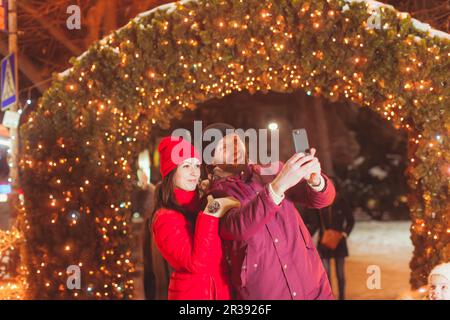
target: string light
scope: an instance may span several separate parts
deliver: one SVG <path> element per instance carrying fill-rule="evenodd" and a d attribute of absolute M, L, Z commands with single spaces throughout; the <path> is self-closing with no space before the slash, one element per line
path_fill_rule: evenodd
<path fill-rule="evenodd" d="M 26 298 L 26 290 L 28 286 L 26 279 L 26 269 L 21 263 L 21 261 L 16 261 L 12 264 L 18 264 L 18 272 L 17 276 L 8 278 L 3 281 L 0 281 L 0 300 L 20 300 Z M 24 240 L 22 233 L 15 227 L 10 230 L 0 230 L 0 257 L 4 258 L 9 257 L 1 260 L 8 261 L 15 259 L 9 253 L 19 250 L 19 247 Z"/>
<path fill-rule="evenodd" d="M 446 57 L 444 53 L 428 49 L 429 58 L 418 55 L 401 63 L 399 69 L 404 91 L 393 94 L 381 73 L 367 78 L 362 67 L 367 60 L 361 49 L 370 50 L 367 39 L 375 34 L 371 29 L 367 33 L 347 31 L 341 36 L 331 30 L 327 18 L 347 23 L 351 20 L 343 15 L 337 7 L 331 6 L 325 11 L 311 9 L 309 3 L 303 3 L 296 14 L 303 16 L 295 28 L 286 24 L 285 17 L 269 6 L 256 13 L 256 19 L 247 14 L 236 20 L 220 19 L 214 20 L 212 28 L 224 36 L 212 41 L 208 51 L 214 64 L 187 53 L 184 49 L 202 51 L 198 47 L 210 40 L 207 35 L 176 38 L 169 30 L 170 21 L 153 18 L 147 29 L 155 26 L 161 36 L 160 42 L 168 53 L 171 45 L 175 46 L 174 63 L 169 70 L 160 65 L 146 66 L 140 79 L 135 64 L 142 64 L 148 53 L 139 51 L 131 39 L 111 37 L 109 43 L 111 47 L 120 49 L 117 59 L 120 76 L 124 83 L 124 91 L 133 88 L 130 98 L 137 97 L 135 109 L 141 111 L 148 123 L 126 113 L 121 98 L 94 96 L 94 91 L 102 93 L 103 85 L 92 73 L 104 68 L 105 61 L 89 60 L 80 72 L 76 67 L 72 72 L 74 76 L 63 82 L 64 100 L 57 104 L 63 113 L 75 117 L 73 130 L 86 130 L 92 124 L 106 124 L 109 119 L 107 132 L 101 133 L 100 139 L 81 140 L 89 150 L 98 173 L 104 173 L 112 180 L 99 187 L 92 173 L 77 178 L 75 187 L 71 185 L 74 181 L 68 178 L 87 171 L 79 165 L 85 161 L 79 153 L 69 156 L 77 148 L 71 139 L 60 140 L 55 147 L 38 135 L 31 137 L 24 147 L 30 153 L 23 158 L 22 169 L 26 172 L 37 171 L 43 163 L 49 174 L 66 171 L 68 176 L 58 176 L 52 198 L 43 197 L 50 213 L 44 220 L 53 225 L 66 223 L 73 228 L 79 228 L 85 216 L 91 215 L 97 225 L 102 243 L 101 268 L 94 268 L 90 261 L 79 262 L 92 270 L 88 274 L 91 285 L 84 291 L 54 293 L 55 279 L 47 278 L 47 272 L 37 272 L 52 294 L 65 294 L 71 297 L 132 297 L 133 283 L 124 281 L 130 277 L 128 266 L 133 264 L 128 256 L 113 245 L 117 234 L 129 234 L 129 228 L 124 217 L 132 204 L 126 199 L 119 199 L 106 207 L 81 201 L 98 194 L 98 189 L 112 195 L 120 194 L 117 189 L 117 181 L 130 181 L 133 176 L 129 165 L 138 137 L 148 137 L 153 125 L 167 126 L 174 113 L 195 107 L 194 101 L 200 101 L 213 97 L 223 97 L 233 92 L 245 90 L 252 92 L 276 89 L 289 91 L 300 87 L 310 96 L 321 95 L 336 99 L 345 97 L 350 101 L 373 108 L 389 120 L 410 132 L 416 130 L 407 123 L 409 108 L 416 108 L 418 114 L 432 92 L 441 106 L 448 101 L 439 83 L 425 78 L 418 78 L 431 62 L 441 61 Z M 323 47 L 318 46 L 302 56 L 302 62 L 312 62 L 316 67 L 304 70 L 296 57 L 296 44 L 305 31 L 312 31 L 319 37 L 323 33 L 335 36 Z M 438 135 L 414 136 L 409 142 L 415 149 L 437 154 L 445 152 L 442 132 Z M 179 22 L 190 24 L 184 27 L 196 35 L 203 23 L 195 10 L 181 10 Z M 343 47 L 351 46 L 354 53 L 346 65 L 340 65 L 338 69 L 331 63 L 336 57 L 327 45 Z M 415 232 L 423 227 L 433 240 L 442 239 L 442 234 L 434 233 L 431 222 L 424 221 L 411 227 Z M 257 27 L 266 33 L 261 35 L 254 32 L 244 42 L 240 37 L 240 31 L 255 26 L 255 19 L 259 23 Z M 414 154 L 409 160 L 412 170 L 422 163 L 421 156 Z M 68 256 L 79 249 L 74 241 L 62 248 Z M 50 162 L 40 161 L 49 150 L 53 153 L 62 152 Z M 42 123 L 40 112 L 28 118 L 27 124 Z M 175 73 L 186 85 L 179 88 L 171 83 Z M 409 50 L 413 50 L 416 41 L 398 39 Z M 122 283 L 108 286 L 99 281 L 103 277 Z M 369 85 L 372 92 L 380 93 L 380 100 L 373 99 L 368 91 Z M 98 117 L 92 120 L 86 110 L 94 110 Z M 438 167 L 450 175 L 450 165 Z M 324 79 L 327 74 L 332 82 L 318 85 Z M 292 65 L 283 63 L 286 57 L 292 57 Z M 76 209 L 77 215 L 69 210 L 63 212 L 64 207 Z M 43 104 L 52 103 L 52 111 L 56 102 L 50 99 Z M 82 97 L 78 103 L 73 92 Z M 112 150 L 122 154 L 114 157 Z M 179 6 L 187 8 L 188 3 Z M 412 212 L 418 208 L 412 205 Z M 30 129 L 28 134 L 37 132 Z M 268 66 L 261 70 L 260 65 Z"/>

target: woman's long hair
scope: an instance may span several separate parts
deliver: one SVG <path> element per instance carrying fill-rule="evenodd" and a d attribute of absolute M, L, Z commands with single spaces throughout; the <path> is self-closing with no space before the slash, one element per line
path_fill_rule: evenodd
<path fill-rule="evenodd" d="M 169 266 L 159 252 L 153 240 L 151 229 L 155 214 L 158 210 L 163 208 L 175 210 L 183 214 L 194 226 L 197 212 L 190 212 L 185 208 L 177 203 L 174 193 L 174 176 L 177 169 L 174 169 L 159 183 L 156 186 L 154 193 L 154 201 L 155 205 L 152 214 L 146 222 L 143 239 L 144 275 L 144 289 L 146 299 L 154 300 L 167 299 L 167 291 L 170 275 L 170 270 Z"/>

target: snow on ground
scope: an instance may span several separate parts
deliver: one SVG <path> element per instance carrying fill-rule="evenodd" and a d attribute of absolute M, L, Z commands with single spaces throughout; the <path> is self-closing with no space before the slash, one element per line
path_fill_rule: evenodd
<path fill-rule="evenodd" d="M 357 299 L 397 299 L 410 290 L 409 283 L 410 270 L 409 267 L 409 262 L 412 256 L 413 248 L 410 238 L 409 228 L 410 226 L 410 221 L 357 221 L 355 225 L 354 229 L 349 237 L 348 242 L 350 256 L 346 259 L 346 277 L 347 283 L 346 298 L 350 300 Z M 367 280 L 372 273 L 367 273 L 367 268 L 374 265 L 379 266 L 381 273 L 381 289 L 369 289 L 367 285 Z M 332 277 L 333 288 L 336 288 L 336 278 Z"/>

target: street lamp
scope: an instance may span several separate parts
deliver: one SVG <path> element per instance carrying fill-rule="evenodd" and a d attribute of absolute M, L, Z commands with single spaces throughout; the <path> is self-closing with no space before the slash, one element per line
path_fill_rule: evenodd
<path fill-rule="evenodd" d="M 268 124 L 268 129 L 272 131 L 277 130 L 278 130 L 279 127 L 277 123 L 276 122 L 272 122 Z"/>

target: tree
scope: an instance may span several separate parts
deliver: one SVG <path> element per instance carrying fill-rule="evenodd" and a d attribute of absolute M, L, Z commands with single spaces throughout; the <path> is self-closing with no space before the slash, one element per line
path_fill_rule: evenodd
<path fill-rule="evenodd" d="M 87 1 L 77 0 L 76 4 L 80 6 L 82 14 L 82 29 L 69 31 L 66 26 L 66 20 L 68 16 L 66 12 L 67 7 L 75 3 L 71 0 L 48 1 L 36 0 L 20 0 L 18 4 L 19 46 L 21 50 L 21 70 L 31 83 L 35 84 L 40 83 L 49 78 L 53 72 L 60 72 L 69 66 L 69 57 L 81 55 L 92 43 L 126 23 L 140 13 L 155 7 L 173 1 L 167 0 L 93 0 Z M 448 32 L 450 28 L 449 21 L 449 0 L 389 0 L 385 1 L 395 6 L 398 10 L 409 12 L 414 17 L 429 24 L 438 29 Z M 7 41 L 5 37 L 1 41 L 0 51 L 4 56 Z M 41 92 L 50 84 L 45 82 L 38 87 Z M 29 82 L 24 86 L 30 86 Z"/>
<path fill-rule="evenodd" d="M 68 67 L 70 58 L 81 55 L 90 45 L 127 22 L 138 14 L 151 8 L 171 1 L 157 0 L 108 0 L 76 1 L 81 10 L 81 30 L 69 30 L 65 24 L 68 17 L 67 8 L 75 2 L 68 0 L 52 1 L 30 0 L 20 0 L 18 4 L 18 17 L 20 60 L 19 68 L 26 78 L 22 77 L 20 86 L 24 92 L 35 85 L 41 93 L 49 86 L 49 79 L 54 72 L 60 72 Z M 0 39 L 0 52 L 4 57 L 7 53 L 7 37 L 3 35 Z"/>

